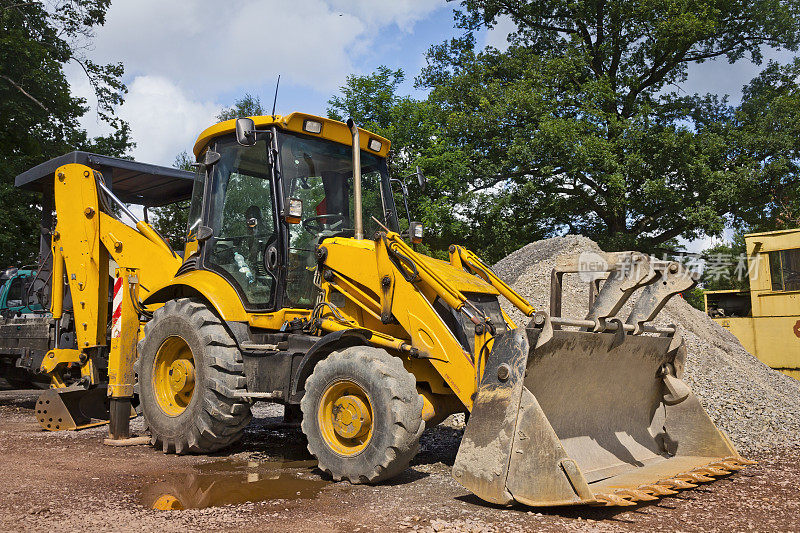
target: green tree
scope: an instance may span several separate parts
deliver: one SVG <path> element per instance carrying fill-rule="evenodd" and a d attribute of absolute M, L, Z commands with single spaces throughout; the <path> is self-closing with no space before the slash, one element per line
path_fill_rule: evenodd
<path fill-rule="evenodd" d="M 247 93 L 241 98 L 236 100 L 233 106 L 222 109 L 216 118 L 220 122 L 233 119 L 246 117 L 267 115 L 263 108 L 259 97 Z"/>
<path fill-rule="evenodd" d="M 78 0 L 47 2 L 21 2 L 13 0 L 0 0 L 0 147 L 0 210 L 3 214 L 0 226 L 0 265 L 32 263 L 38 251 L 40 208 L 38 195 L 14 189 L 14 176 L 53 157 L 78 149 L 119 156 L 124 154 L 132 145 L 128 125 L 115 116 L 114 109 L 122 103 L 126 89 L 121 80 L 123 69 L 122 63 L 100 65 L 95 63 L 84 54 L 90 48 L 94 28 L 103 24 L 110 0 Z M 96 111 L 101 119 L 112 126 L 113 133 L 105 137 L 90 139 L 77 120 L 89 111 L 86 100 L 72 96 L 63 68 L 71 61 L 80 65 L 91 83 L 97 100 Z"/>
<path fill-rule="evenodd" d="M 188 221 L 188 215 L 190 204 L 190 200 L 184 200 L 174 203 L 149 209 L 148 212 L 153 215 L 151 222 L 154 228 L 162 235 L 168 239 L 172 248 L 179 251 L 183 250 L 185 246 Z M 172 167 L 188 171 L 194 171 L 192 164 L 194 161 L 185 150 L 175 157 Z"/>
<path fill-rule="evenodd" d="M 756 162 L 756 165 L 740 164 L 744 172 L 750 172 L 755 177 L 749 178 L 766 185 L 754 190 L 748 198 L 753 201 L 743 203 L 734 213 L 737 219 L 747 221 L 747 233 L 800 227 L 800 122 L 800 58 L 782 66 L 771 61 L 760 75 L 744 87 L 742 104 L 737 108 L 734 116 L 736 157 L 741 160 Z"/>
<path fill-rule="evenodd" d="M 447 203 L 432 211 L 444 217 L 441 229 L 455 240 L 464 238 L 492 249 L 491 258 L 547 234 L 574 232 L 592 237 L 607 249 L 662 250 L 674 246 L 674 239 L 720 234 L 726 225 L 737 220 L 750 223 L 773 210 L 769 196 L 772 191 L 787 191 L 797 174 L 765 171 L 765 152 L 755 148 L 766 137 L 755 131 L 748 151 L 741 153 L 746 105 L 737 110 L 716 95 L 687 95 L 680 92 L 690 65 L 713 59 L 761 61 L 763 46 L 797 50 L 800 28 L 795 0 L 758 0 L 747 3 L 713 0 L 587 1 L 526 2 L 519 0 L 463 0 L 455 19 L 466 35 L 430 49 L 427 66 L 417 80 L 418 86 L 431 89 L 428 109 L 436 113 L 437 141 L 425 155 L 448 188 L 445 197 L 458 203 L 446 213 Z M 476 49 L 474 32 L 495 26 L 500 17 L 509 17 L 518 28 L 509 37 L 508 50 Z"/>

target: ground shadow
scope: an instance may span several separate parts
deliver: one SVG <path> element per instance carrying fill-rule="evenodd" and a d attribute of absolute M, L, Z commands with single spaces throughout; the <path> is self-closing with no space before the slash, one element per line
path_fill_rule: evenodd
<path fill-rule="evenodd" d="M 443 425 L 438 425 L 425 431 L 420 440 L 420 450 L 412 461 L 411 465 L 425 465 L 441 463 L 451 467 L 454 463 L 455 459 L 461 440 L 463 433 L 463 429 L 457 429 Z"/>
<path fill-rule="evenodd" d="M 618 516 L 624 514 L 648 515 L 654 509 L 675 509 L 677 501 L 689 499 L 682 493 L 680 498 L 669 497 L 652 502 L 642 502 L 636 506 L 616 507 L 595 507 L 587 505 L 536 508 L 518 504 L 507 506 L 493 504 L 482 500 L 473 494 L 459 496 L 454 499 L 470 504 L 493 509 L 512 510 L 520 513 L 533 514 L 541 516 L 552 516 L 562 518 L 616 522 L 621 523 L 635 523 L 636 519 Z"/>

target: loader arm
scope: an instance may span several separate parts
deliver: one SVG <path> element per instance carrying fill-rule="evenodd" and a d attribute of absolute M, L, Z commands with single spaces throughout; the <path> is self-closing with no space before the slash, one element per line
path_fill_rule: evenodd
<path fill-rule="evenodd" d="M 648 325 L 671 296 L 694 285 L 694 276 L 678 263 L 651 260 L 631 253 L 619 254 L 627 260 L 611 261 L 607 279 L 585 317 L 569 318 L 538 312 L 473 253 L 453 245 L 449 264 L 418 254 L 393 232 L 379 233 L 374 241 L 326 240 L 319 255 L 324 302 L 332 302 L 344 295 L 346 304 L 317 316 L 317 326 L 327 332 L 356 327 L 371 334 L 367 341 L 399 355 L 419 381 L 434 380 L 417 365 L 426 362 L 471 413 L 453 469 L 455 479 L 484 500 L 505 505 L 515 501 L 535 506 L 581 504 L 626 505 L 658 498 L 729 473 L 748 464 L 716 428 L 682 379 L 686 349 L 676 328 Z M 503 316 L 478 303 L 502 295 L 532 320 L 528 326 L 517 328 Z M 472 334 L 470 347 L 456 334 L 458 325 Z M 616 316 L 628 301 L 633 302 L 628 320 Z M 571 264 L 561 270 L 577 273 Z"/>
<path fill-rule="evenodd" d="M 471 287 L 463 283 L 459 287 L 405 244 L 398 234 L 382 232 L 376 241 L 356 241 L 344 238 L 327 239 L 321 248 L 323 301 L 334 302 L 343 295 L 346 303 L 337 307 L 337 312 L 325 311 L 318 319 L 319 328 L 328 332 L 357 327 L 373 332 L 370 340 L 372 344 L 397 351 L 409 360 L 408 366 L 427 367 L 433 376 L 441 376 L 433 382 L 444 380 L 447 385 L 443 390 L 432 384 L 436 392 L 456 395 L 468 409 L 472 404 L 471 397 L 476 389 L 475 352 L 462 344 L 446 325 L 432 304 L 439 299 L 449 308 L 465 314 L 473 327 L 484 324 L 481 311 L 470 302 L 461 289 L 479 290 L 493 295 L 497 292 L 488 284 L 466 273 L 461 278 L 473 278 Z M 475 345 L 479 352 L 485 343 L 482 335 Z"/>
<path fill-rule="evenodd" d="M 451 264 L 456 268 L 462 268 L 482 278 L 492 285 L 505 298 L 520 311 L 526 316 L 531 317 L 536 313 L 536 309 L 524 298 L 494 273 L 492 269 L 481 260 L 475 253 L 460 246 L 455 245 L 451 245 L 449 249 Z"/>
<path fill-rule="evenodd" d="M 494 334 L 516 327 L 499 307 L 488 313 L 466 295 L 483 294 L 491 298 L 502 295 L 529 317 L 536 311 L 529 303 L 492 272 L 475 254 L 457 246 L 451 246 L 451 263 L 457 270 L 418 253 L 405 243 L 399 234 L 388 231 L 379 233 L 374 242 L 364 241 L 354 250 L 352 241 L 337 239 L 325 242 L 324 265 L 331 270 L 322 278 L 327 302 L 335 292 L 345 295 L 358 311 L 344 317 L 335 313 L 326 313 L 318 325 L 324 331 L 331 332 L 354 327 L 364 328 L 372 333 L 369 343 L 395 351 L 410 359 L 426 360 L 469 410 L 486 362 L 485 357 L 492 349 Z M 451 321 L 451 328 L 443 320 L 442 315 L 446 310 L 466 318 L 459 331 L 454 331 L 456 324 Z M 366 291 L 362 286 L 368 278 L 377 282 Z M 364 255 L 364 260 L 353 261 L 353 254 Z M 459 332 L 470 338 L 458 340 Z M 390 326 L 394 320 L 401 328 Z"/>

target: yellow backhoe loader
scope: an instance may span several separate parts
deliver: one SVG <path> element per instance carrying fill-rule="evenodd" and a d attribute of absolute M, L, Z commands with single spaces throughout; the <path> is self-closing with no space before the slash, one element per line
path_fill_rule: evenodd
<path fill-rule="evenodd" d="M 686 351 L 676 327 L 655 327 L 651 323 L 669 297 L 694 285 L 695 279 L 678 263 L 655 260 L 635 253 L 610 254 L 597 263 L 605 275 L 584 318 L 560 317 L 563 274 L 584 270 L 580 264 L 563 263 L 553 272 L 550 312 L 537 311 L 469 250 L 451 245 L 449 262 L 420 255 L 410 243 L 422 238 L 422 226 L 414 221 L 402 235 L 386 160 L 390 141 L 347 123 L 297 113 L 225 121 L 203 131 L 193 149 L 199 164 L 189 215 L 188 241 L 181 264 L 143 227 L 121 233 L 101 204 L 102 183 L 79 165 L 61 170 L 56 185 L 72 200 L 62 222 L 86 229 L 99 219 L 101 236 L 95 244 L 76 242 L 76 249 L 134 249 L 129 264 L 116 257 L 126 276 L 116 346 L 112 340 L 109 391 L 123 406 L 111 411 L 113 435 L 122 440 L 128 435 L 124 401 L 131 396 L 130 363 L 135 359 L 139 399 L 152 444 L 168 453 L 211 453 L 237 442 L 250 420 L 253 401 L 279 402 L 303 420 L 301 426 L 320 468 L 335 479 L 367 484 L 389 479 L 405 469 L 416 452 L 423 429 L 456 411 L 471 413 L 453 468 L 453 478 L 481 498 L 501 505 L 517 501 L 532 506 L 581 504 L 629 505 L 658 498 L 738 470 L 748 463 L 714 425 L 682 378 Z M 531 320 L 519 327 L 500 309 L 502 296 Z M 85 267 L 88 257 L 72 264 L 67 253 L 67 274 Z M 145 276 L 153 257 L 175 269 L 161 267 Z M 57 231 L 53 245 L 65 242 L 65 231 Z M 627 302 L 632 309 L 625 319 L 618 317 Z"/>

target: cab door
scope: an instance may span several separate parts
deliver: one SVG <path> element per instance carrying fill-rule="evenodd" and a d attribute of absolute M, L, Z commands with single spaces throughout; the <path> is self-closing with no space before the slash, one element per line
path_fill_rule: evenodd
<path fill-rule="evenodd" d="M 270 259 L 278 241 L 275 192 L 271 169 L 267 155 L 267 139 L 259 140 L 254 146 L 241 146 L 232 138 L 218 140 L 213 148 L 221 156 L 211 169 L 210 183 L 207 188 L 206 219 L 213 233 L 203 246 L 203 267 L 218 273 L 228 280 L 240 295 L 245 308 L 249 311 L 261 311 L 275 309 L 277 274 L 270 266 L 276 262 Z"/>

